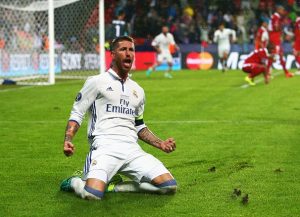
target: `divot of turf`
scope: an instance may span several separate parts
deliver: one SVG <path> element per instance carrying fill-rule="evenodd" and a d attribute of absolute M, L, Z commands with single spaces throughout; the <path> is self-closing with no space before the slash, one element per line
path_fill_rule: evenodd
<path fill-rule="evenodd" d="M 214 166 L 210 168 L 209 167 L 208 172 L 216 172 L 216 167 Z"/>
<path fill-rule="evenodd" d="M 249 196 L 247 193 L 246 195 L 242 197 L 242 201 L 241 201 L 243 205 L 247 205 L 249 202 Z"/>

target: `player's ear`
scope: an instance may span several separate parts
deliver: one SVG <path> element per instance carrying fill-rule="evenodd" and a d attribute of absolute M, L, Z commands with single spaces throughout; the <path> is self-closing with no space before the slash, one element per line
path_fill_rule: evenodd
<path fill-rule="evenodd" d="M 114 58 L 115 56 L 115 51 L 113 49 L 111 52 L 111 57 Z"/>

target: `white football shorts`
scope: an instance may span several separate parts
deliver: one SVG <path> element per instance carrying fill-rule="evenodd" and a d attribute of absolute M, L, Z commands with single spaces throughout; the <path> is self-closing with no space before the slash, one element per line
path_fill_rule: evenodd
<path fill-rule="evenodd" d="M 219 45 L 218 48 L 218 54 L 220 58 L 223 58 L 224 57 L 224 53 L 229 54 L 230 50 L 230 45 Z"/>
<path fill-rule="evenodd" d="M 84 173 L 83 180 L 87 179 L 92 178 L 98 179 L 108 183 L 113 176 L 117 173 L 122 174 L 132 179 L 133 181 L 140 182 L 141 180 L 149 182 L 155 178 L 161 175 L 166 173 L 170 173 L 163 164 L 163 163 L 153 156 L 145 152 L 140 148 L 132 152 L 127 155 L 120 155 L 120 147 L 115 153 L 111 146 L 109 152 L 100 147 L 94 149 L 92 148 L 87 156 L 84 168 Z M 112 146 L 117 147 L 114 143 Z M 123 145 L 124 144 L 120 144 L 119 147 Z"/>
<path fill-rule="evenodd" d="M 173 58 L 170 52 L 162 52 L 158 54 L 157 55 L 157 61 L 159 62 L 163 62 L 163 60 L 165 60 L 169 63 L 172 63 L 173 62 Z"/>

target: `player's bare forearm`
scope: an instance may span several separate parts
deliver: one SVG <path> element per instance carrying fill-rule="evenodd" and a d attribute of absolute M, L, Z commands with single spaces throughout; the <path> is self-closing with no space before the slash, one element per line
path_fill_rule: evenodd
<path fill-rule="evenodd" d="M 78 130 L 80 126 L 77 122 L 73 121 L 69 121 L 66 128 L 65 135 L 63 151 L 66 156 L 70 156 L 74 154 L 75 148 L 72 142 L 73 137 L 74 137 Z"/>
<path fill-rule="evenodd" d="M 138 135 L 141 140 L 167 153 L 169 153 L 175 150 L 176 148 L 175 140 L 172 138 L 168 138 L 168 139 L 164 141 L 159 138 L 155 135 L 146 127 L 139 131 Z"/>
<path fill-rule="evenodd" d="M 160 50 L 159 46 L 156 46 L 154 47 L 157 53 L 160 54 L 161 52 L 161 48 Z"/>
<path fill-rule="evenodd" d="M 160 148 L 161 141 L 162 142 L 163 141 L 156 136 L 146 127 L 139 131 L 138 135 L 141 140 L 155 147 Z"/>
<path fill-rule="evenodd" d="M 65 141 L 67 141 L 71 142 L 73 138 L 77 132 L 79 128 L 80 127 L 78 123 L 74 121 L 69 121 L 66 127 L 65 136 Z"/>

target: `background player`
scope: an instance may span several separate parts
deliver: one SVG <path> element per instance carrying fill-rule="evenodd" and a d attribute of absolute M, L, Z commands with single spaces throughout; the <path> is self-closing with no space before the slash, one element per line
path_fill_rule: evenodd
<path fill-rule="evenodd" d="M 295 36 L 294 43 L 294 47 L 293 45 L 294 49 L 293 51 L 295 58 L 297 67 L 299 70 L 300 64 L 300 16 L 298 15 L 295 22 L 294 29 L 294 38 Z M 300 71 L 298 71 L 294 74 L 300 75 Z"/>
<path fill-rule="evenodd" d="M 235 30 L 225 28 L 224 23 L 222 23 L 218 26 L 220 27 L 214 32 L 214 36 L 213 41 L 218 44 L 218 53 L 221 63 L 222 67 L 222 71 L 225 72 L 227 69 L 227 59 L 230 52 L 230 46 L 231 42 L 235 42 L 236 40 L 236 34 Z"/>
<path fill-rule="evenodd" d="M 111 38 L 112 39 L 113 39 L 120 36 L 128 35 L 128 30 L 127 25 L 125 21 L 125 17 L 126 15 L 124 11 L 122 10 L 121 9 L 118 13 L 117 19 L 115 19 L 112 21 Z"/>
<path fill-rule="evenodd" d="M 286 12 L 285 8 L 281 5 L 276 5 L 276 9 L 275 13 L 271 16 L 271 19 L 268 26 L 269 33 L 269 37 L 270 43 L 274 44 L 275 46 L 275 54 L 279 55 L 280 62 L 282 66 L 285 73 L 285 76 L 288 78 L 293 76 L 293 74 L 288 72 L 288 71 L 286 68 L 286 63 L 283 56 L 283 49 L 281 45 L 282 41 L 281 42 L 282 32 L 282 25 L 283 27 L 282 19 L 284 15 L 285 17 Z M 269 62 L 270 66 L 271 66 L 272 62 Z"/>
<path fill-rule="evenodd" d="M 269 40 L 268 27 L 268 20 L 264 19 L 261 24 L 258 30 L 257 31 L 255 38 L 255 49 L 266 48 L 268 44 Z"/>
<path fill-rule="evenodd" d="M 169 71 L 165 72 L 165 77 L 170 78 L 173 76 L 169 73 L 172 71 L 173 62 L 173 58 L 171 53 L 170 48 L 172 48 L 172 50 L 179 50 L 179 48 L 176 44 L 173 36 L 169 31 L 169 30 L 168 26 L 162 26 L 162 32 L 154 38 L 151 45 L 154 47 L 157 53 L 157 61 L 147 70 L 146 75 L 149 76 L 153 72 L 151 71 L 155 71 L 156 67 L 162 64 L 163 61 L 166 60 L 168 64 L 168 70 Z"/>
<path fill-rule="evenodd" d="M 128 74 L 132 66 L 135 54 L 133 39 L 127 36 L 122 36 L 112 41 L 111 49 L 112 61 L 112 66 L 107 72 L 96 76 L 90 77 L 86 82 L 76 98 L 66 130 L 64 145 L 64 152 L 66 156 L 71 156 L 74 152 L 74 146 L 72 140 L 78 130 L 86 112 L 89 111 L 89 117 L 88 136 L 90 143 L 90 150 L 85 163 L 83 180 L 78 177 L 71 177 L 63 181 L 61 185 L 61 190 L 66 191 L 75 191 L 76 194 L 86 199 L 100 199 L 103 197 L 106 185 L 117 172 L 127 175 L 134 182 L 119 183 L 109 190 L 113 191 L 126 192 L 126 191 L 163 193 L 175 193 L 177 188 L 176 181 L 170 173 L 159 160 L 143 151 L 137 142 L 137 138 L 167 153 L 174 151 L 176 147 L 174 139 L 170 138 L 164 141 L 159 138 L 152 133 L 143 122 L 144 98 L 144 91 L 137 83 L 128 78 Z"/>
<path fill-rule="evenodd" d="M 262 73 L 264 74 L 265 82 L 267 84 L 269 83 L 270 75 L 270 68 L 268 62 L 273 60 L 271 59 L 274 58 L 274 52 L 275 48 L 274 45 L 270 44 L 266 47 L 268 48 L 263 48 L 257 49 L 250 53 L 246 59 L 245 60 L 243 64 L 242 70 L 247 73 L 249 75 L 245 77 L 245 81 L 248 82 L 249 85 L 253 86 L 255 85 L 254 78 Z"/>

